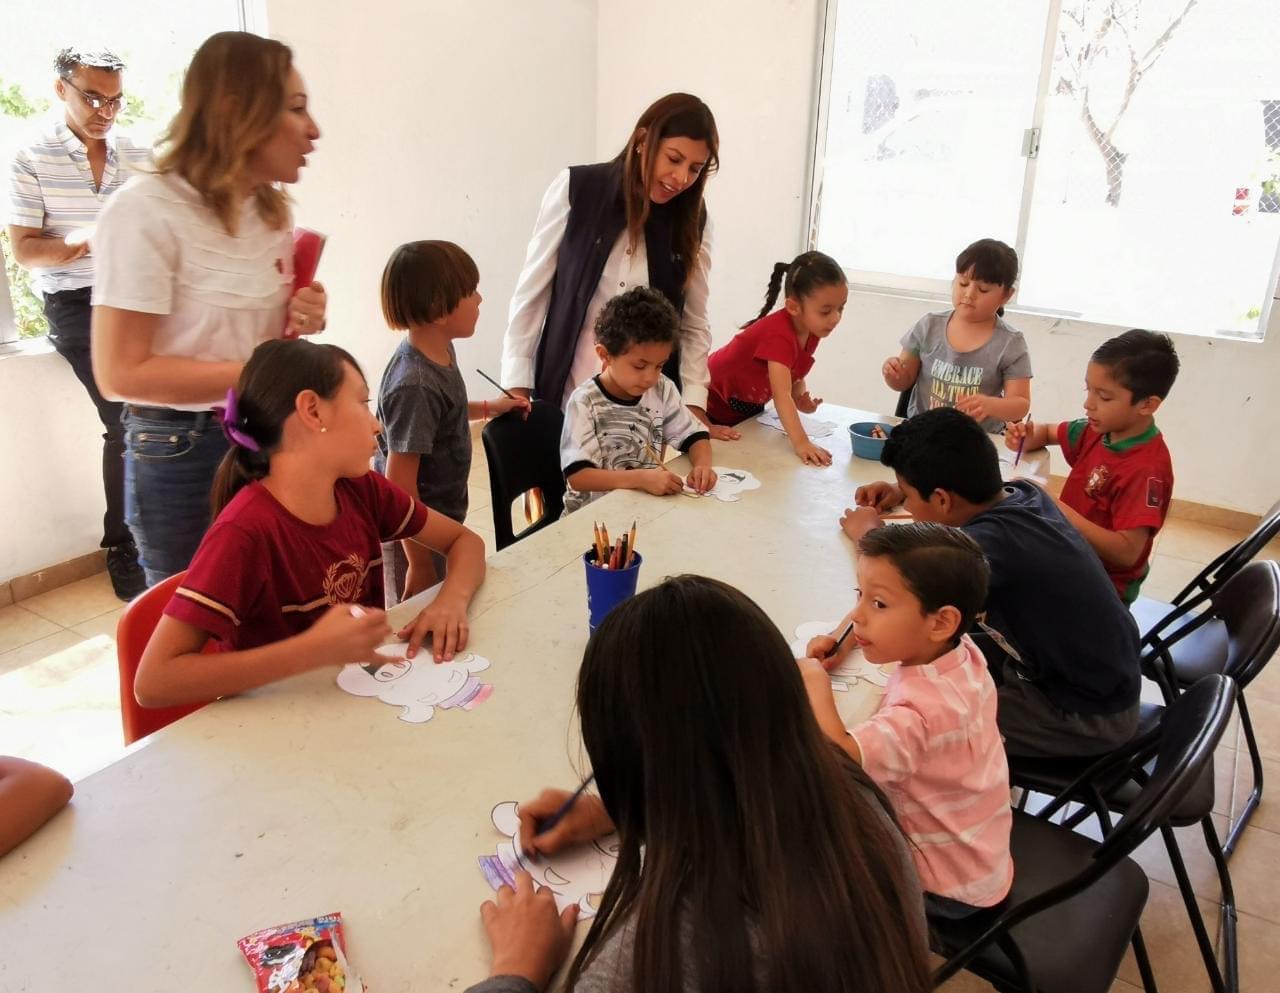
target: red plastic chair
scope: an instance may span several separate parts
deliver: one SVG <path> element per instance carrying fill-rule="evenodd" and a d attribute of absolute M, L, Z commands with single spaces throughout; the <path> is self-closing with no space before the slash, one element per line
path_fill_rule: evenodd
<path fill-rule="evenodd" d="M 119 675 L 119 688 L 124 741 L 128 745 L 203 707 L 204 703 L 152 709 L 141 707 L 134 694 L 134 680 L 143 652 L 169 601 L 185 576 L 185 570 L 168 578 L 141 594 L 127 605 L 119 620 L 116 637 Z M 214 650 L 214 643 L 211 639 L 204 651 Z"/>

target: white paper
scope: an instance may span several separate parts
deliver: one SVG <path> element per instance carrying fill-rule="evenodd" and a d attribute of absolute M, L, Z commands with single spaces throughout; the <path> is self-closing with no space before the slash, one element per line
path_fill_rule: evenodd
<path fill-rule="evenodd" d="M 760 488 L 761 482 L 747 470 L 714 466 L 713 468 L 717 475 L 717 482 L 715 487 L 705 493 L 699 493 L 685 482 L 683 491 L 685 495 L 693 497 L 713 497 L 722 502 L 738 502 L 742 493 Z"/>
<path fill-rule="evenodd" d="M 806 435 L 812 440 L 831 436 L 836 430 L 836 424 L 802 412 L 797 411 Z M 756 418 L 759 423 L 784 433 L 786 430 L 773 406 L 768 406 L 765 411 Z"/>
<path fill-rule="evenodd" d="M 516 870 L 524 870 L 532 876 L 536 887 L 552 889 L 559 912 L 574 903 L 580 907 L 579 919 L 593 917 L 597 911 L 591 902 L 602 894 L 616 865 L 619 843 L 616 833 L 605 836 L 590 843 L 576 846 L 550 856 L 538 854 L 532 859 L 522 848 L 519 836 L 518 803 L 509 800 L 494 807 L 491 816 L 494 827 L 506 837 L 496 845 L 496 854 L 478 857 L 480 868 L 495 891 L 503 884 L 514 886 Z"/>
<path fill-rule="evenodd" d="M 473 653 L 459 653 L 452 661 L 436 663 L 425 645 L 414 660 L 405 657 L 406 644 L 384 645 L 377 652 L 388 660 L 377 667 L 371 664 L 348 664 L 338 673 L 337 684 L 344 691 L 355 696 L 376 698 L 388 705 L 401 708 L 399 720 L 413 724 L 427 723 L 433 718 L 436 708 L 471 710 L 492 695 L 493 686 L 477 679 L 473 674 L 490 668 L 489 660 Z"/>

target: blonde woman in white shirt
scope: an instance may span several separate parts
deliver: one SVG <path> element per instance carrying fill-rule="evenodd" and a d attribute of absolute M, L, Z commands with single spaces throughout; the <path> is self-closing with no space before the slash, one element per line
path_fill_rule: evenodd
<path fill-rule="evenodd" d="M 609 299 L 637 285 L 650 287 L 664 294 L 681 317 L 678 344 L 664 373 L 676 383 L 686 404 L 715 438 L 732 439 L 739 435 L 732 427 L 711 425 L 705 413 L 711 333 L 707 313 L 708 279 L 711 262 L 711 239 L 703 197 L 706 180 L 718 168 L 718 134 L 711 110 L 696 96 L 677 92 L 660 98 L 642 114 L 621 152 L 610 162 L 570 167 L 557 176 L 545 195 L 511 303 L 503 350 L 503 385 L 516 393 L 554 401 L 562 407 L 574 388 L 600 371 L 593 334 L 595 319 Z"/>
<path fill-rule="evenodd" d="M 186 568 L 209 523 L 209 492 L 215 471 L 227 447 L 214 406 L 223 404 L 256 344 L 285 332 L 311 334 L 323 329 L 327 297 L 318 282 L 293 292 L 292 220 L 282 184 L 296 182 L 319 133 L 307 106 L 307 93 L 287 47 L 278 42 L 242 32 L 212 35 L 195 54 L 184 81 L 181 107 L 165 138 L 154 175 L 133 179 L 111 200 L 101 217 L 93 243 L 98 261 L 92 337 L 94 372 L 105 395 L 125 401 L 125 507 L 149 586 Z"/>

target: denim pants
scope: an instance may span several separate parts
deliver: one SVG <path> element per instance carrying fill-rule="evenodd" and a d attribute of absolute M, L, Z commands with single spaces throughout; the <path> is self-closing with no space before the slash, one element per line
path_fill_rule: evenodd
<path fill-rule="evenodd" d="M 125 445 L 125 516 L 137 544 L 148 587 L 187 568 L 210 523 L 210 492 L 216 471 L 229 446 L 216 419 L 210 411 L 190 412 L 126 405 L 124 413 Z"/>
<path fill-rule="evenodd" d="M 90 350 L 91 288 L 53 292 L 44 297 L 44 312 L 49 324 L 48 338 L 53 347 L 68 363 L 93 403 L 104 429 L 102 452 L 102 477 L 106 506 L 101 547 L 107 548 L 128 545 L 132 540 L 124 515 L 124 429 L 121 422 L 122 404 L 106 400 L 98 389 L 93 375 Z"/>

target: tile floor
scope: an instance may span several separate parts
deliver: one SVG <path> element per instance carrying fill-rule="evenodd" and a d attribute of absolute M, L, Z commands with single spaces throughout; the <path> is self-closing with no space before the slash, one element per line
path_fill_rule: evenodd
<path fill-rule="evenodd" d="M 114 634 L 121 609 L 103 573 L 0 609 L 0 753 L 40 760 L 79 780 L 122 755 Z M 1239 911 L 1241 989 L 1246 993 L 1272 993 L 1280 963 L 1280 769 L 1280 665 L 1272 665 L 1250 686 L 1249 697 L 1270 787 L 1230 863 Z M 1165 993 L 1199 993 L 1209 988 L 1163 848 L 1155 839 L 1142 847 L 1137 856 L 1151 878 L 1151 892 L 1142 925 L 1160 988 Z M 1170 598 L 1206 563 L 1241 537 L 1238 531 L 1171 520 L 1159 539 L 1145 593 L 1163 599 Z M 1217 811 L 1221 825 L 1238 810 L 1251 787 L 1247 752 L 1234 724 L 1217 752 Z M 1184 850 L 1206 921 L 1215 928 L 1217 886 L 1212 867 L 1197 836 L 1188 837 Z M 477 446 L 470 484 L 471 510 L 468 522 L 495 551 L 484 451 Z M 1122 993 L 1140 989 L 1140 979 L 1130 956 L 1112 990 Z M 967 993 L 991 988 L 964 973 L 943 987 L 951 993 Z"/>

